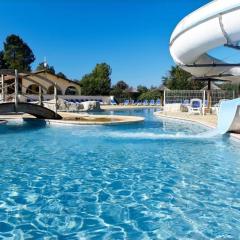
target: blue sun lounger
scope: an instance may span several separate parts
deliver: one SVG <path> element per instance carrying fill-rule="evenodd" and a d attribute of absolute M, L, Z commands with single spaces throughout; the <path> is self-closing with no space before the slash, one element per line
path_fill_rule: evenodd
<path fill-rule="evenodd" d="M 149 105 L 149 104 L 148 100 L 144 100 L 143 103 L 144 106 Z"/>
<path fill-rule="evenodd" d="M 130 100 L 130 104 L 133 105 L 135 104 L 135 101 L 134 100 Z"/>
<path fill-rule="evenodd" d="M 161 105 L 161 100 L 159 99 L 156 100 L 156 105 L 159 106 Z"/>
<path fill-rule="evenodd" d="M 111 105 L 117 105 L 116 101 L 112 99 L 111 101 Z"/>
<path fill-rule="evenodd" d="M 151 101 L 150 99 L 149 105 L 151 106 L 155 105 L 155 101 L 152 99 Z"/>

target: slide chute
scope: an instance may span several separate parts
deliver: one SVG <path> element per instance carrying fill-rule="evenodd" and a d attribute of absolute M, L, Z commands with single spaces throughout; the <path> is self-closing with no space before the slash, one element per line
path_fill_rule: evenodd
<path fill-rule="evenodd" d="M 235 48 L 240 49 L 238 45 L 240 38 L 240 0 L 215 0 L 192 13 L 183 19 L 176 27 L 171 37 L 170 44 L 170 51 L 175 63 L 185 70 L 191 73 L 193 76 L 201 78 L 216 78 L 222 80 L 230 80 L 234 82 L 240 81 L 240 64 L 229 64 L 220 59 L 216 59 L 208 54 L 208 51 L 221 46 L 229 46 Z"/>

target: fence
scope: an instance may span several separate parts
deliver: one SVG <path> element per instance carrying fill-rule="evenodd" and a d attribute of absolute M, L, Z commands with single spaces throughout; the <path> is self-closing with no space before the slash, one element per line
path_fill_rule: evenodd
<path fill-rule="evenodd" d="M 180 104 L 184 102 L 184 100 L 189 100 L 195 98 L 208 100 L 210 102 L 211 106 L 213 106 L 218 103 L 222 99 L 233 99 L 237 97 L 235 91 L 229 90 L 213 90 L 209 91 L 205 90 L 166 90 L 164 93 L 164 104 L 169 104 L 178 103 Z"/>

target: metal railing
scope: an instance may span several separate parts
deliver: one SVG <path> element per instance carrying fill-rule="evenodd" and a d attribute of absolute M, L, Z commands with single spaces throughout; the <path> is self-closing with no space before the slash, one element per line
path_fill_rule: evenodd
<path fill-rule="evenodd" d="M 236 96 L 236 92 L 231 90 L 209 90 L 211 91 L 205 90 L 168 90 L 164 92 L 164 102 L 165 104 L 169 104 L 180 103 L 178 104 L 184 103 L 185 100 L 190 100 L 196 98 L 204 100 L 202 101 L 206 100 L 210 103 L 210 107 L 216 105 L 214 104 L 218 104 L 220 100 L 224 99 L 228 99 L 230 100 L 235 98 Z"/>

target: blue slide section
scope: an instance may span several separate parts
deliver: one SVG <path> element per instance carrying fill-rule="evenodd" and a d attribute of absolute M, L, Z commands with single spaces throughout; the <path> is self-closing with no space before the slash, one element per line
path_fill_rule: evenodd
<path fill-rule="evenodd" d="M 231 131 L 240 131 L 240 129 L 235 129 L 240 123 L 240 117 L 238 113 L 238 107 L 240 107 L 240 98 L 239 98 L 231 100 L 222 102 L 220 106 L 218 117 L 218 124 L 217 128 L 219 133 L 222 134 L 224 134 Z"/>

